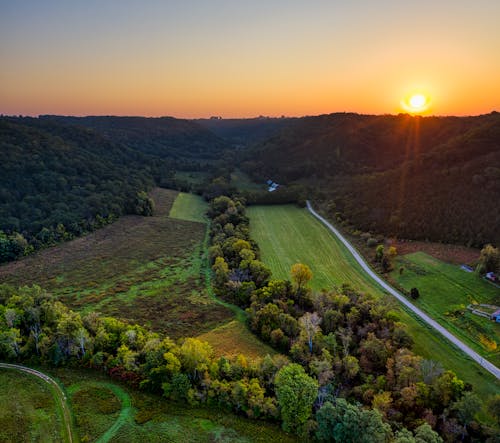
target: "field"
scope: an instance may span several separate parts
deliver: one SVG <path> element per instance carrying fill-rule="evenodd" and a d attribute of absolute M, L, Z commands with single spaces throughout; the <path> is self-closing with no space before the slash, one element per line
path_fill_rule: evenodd
<path fill-rule="evenodd" d="M 169 215 L 172 218 L 202 223 L 206 223 L 207 219 L 205 214 L 208 208 L 206 203 L 200 196 L 181 192 L 179 193 L 170 210 Z"/>
<path fill-rule="evenodd" d="M 418 252 L 398 257 L 396 261 L 395 268 L 390 277 L 407 290 L 417 286 L 421 297 L 414 303 L 425 311 L 474 349 L 479 352 L 496 365 L 500 365 L 500 332 L 500 325 L 482 317 L 473 314 L 466 310 L 466 305 L 483 303 L 500 305 L 500 289 L 482 279 L 476 274 L 463 271 L 459 266 L 445 263 L 422 252 Z M 404 268 L 403 273 L 398 272 L 400 267 Z"/>
<path fill-rule="evenodd" d="M 96 442 L 183 442 L 292 442 L 296 440 L 281 431 L 277 425 L 245 419 L 217 409 L 197 408 L 171 402 L 156 396 L 129 389 L 128 387 L 111 381 L 104 375 L 91 371 L 68 369 L 51 369 L 50 374 L 58 378 L 65 385 L 71 403 L 77 430 L 82 441 Z"/>
<path fill-rule="evenodd" d="M 0 442 L 42 441 L 59 442 L 64 441 L 63 423 L 51 390 L 49 385 L 36 377 L 8 369 L 0 369 Z"/>
<path fill-rule="evenodd" d="M 254 206 L 247 208 L 250 219 L 251 235 L 257 242 L 261 250 L 262 259 L 271 269 L 275 278 L 288 278 L 291 265 L 299 261 L 310 266 L 314 275 L 310 285 L 315 289 L 330 288 L 346 283 L 359 290 L 366 291 L 383 298 L 387 303 L 397 311 L 402 322 L 406 324 L 415 342 L 414 351 L 428 359 L 440 361 L 444 367 L 454 370 L 460 377 L 474 385 L 477 392 L 485 398 L 493 393 L 500 393 L 500 383 L 418 319 L 407 311 L 393 298 L 387 295 L 366 277 L 359 266 L 332 233 L 304 209 L 289 205 L 279 206 Z"/>

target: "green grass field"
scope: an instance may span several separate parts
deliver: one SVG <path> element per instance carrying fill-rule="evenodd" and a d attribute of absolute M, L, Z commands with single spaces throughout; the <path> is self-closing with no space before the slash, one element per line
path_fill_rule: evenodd
<path fill-rule="evenodd" d="M 214 409 L 190 407 L 184 404 L 174 403 L 157 396 L 130 389 L 126 386 L 114 382 L 102 374 L 90 371 L 62 368 L 48 370 L 63 383 L 68 393 L 80 439 L 84 441 L 103 443 L 110 442 L 177 442 L 181 443 L 188 442 L 295 442 L 294 438 L 282 432 L 278 426 L 263 422 L 246 419 L 227 412 Z"/>
<path fill-rule="evenodd" d="M 422 252 L 418 252 L 396 258 L 395 269 L 390 276 L 401 286 L 407 290 L 418 287 L 421 297 L 414 303 L 432 316 L 453 333 L 486 358 L 496 365 L 500 367 L 500 325 L 489 320 L 471 313 L 465 309 L 468 304 L 477 304 L 482 303 L 500 305 L 500 289 L 482 279 L 475 273 L 469 273 L 461 270 L 459 266 L 442 262 Z M 403 273 L 399 272 L 400 266 L 404 268 Z"/>
<path fill-rule="evenodd" d="M 207 223 L 206 213 L 208 205 L 201 196 L 180 192 L 176 198 L 170 210 L 169 216 L 173 218 L 203 223 Z"/>
<path fill-rule="evenodd" d="M 289 205 L 249 207 L 247 213 L 250 218 L 251 235 L 258 243 L 261 251 L 262 259 L 271 269 L 275 278 L 289 278 L 290 266 L 299 261 L 310 266 L 314 275 L 310 285 L 315 289 L 330 288 L 346 283 L 359 290 L 365 291 L 384 298 L 387 303 L 397 311 L 402 322 L 406 324 L 415 342 L 414 351 L 424 357 L 441 362 L 445 368 L 453 369 L 462 379 L 473 384 L 479 394 L 484 398 L 495 393 L 500 393 L 500 382 L 494 378 L 439 335 L 402 307 L 394 298 L 387 295 L 373 282 L 366 275 L 345 248 L 330 231 L 304 209 Z"/>
<path fill-rule="evenodd" d="M 8 369 L 0 369 L 0 442 L 21 442 L 25 441 L 48 442 L 64 442 L 64 437 L 63 423 L 50 386 L 41 379 L 21 372 Z"/>

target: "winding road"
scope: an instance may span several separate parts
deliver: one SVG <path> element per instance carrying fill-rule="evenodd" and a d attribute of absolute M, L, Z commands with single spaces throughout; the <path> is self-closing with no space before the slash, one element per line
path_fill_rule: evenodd
<path fill-rule="evenodd" d="M 437 331 L 472 359 L 498 379 L 500 379 L 500 369 L 484 358 L 452 334 L 446 329 L 425 313 L 414 305 L 404 296 L 383 280 L 373 271 L 356 250 L 340 233 L 335 227 L 313 209 L 309 201 L 307 201 L 307 208 L 311 214 L 324 224 L 346 247 L 366 273 L 381 287 L 396 298 L 432 328 Z"/>
<path fill-rule="evenodd" d="M 20 365 L 3 363 L 0 363 L 0 368 L 15 370 L 21 371 L 37 377 L 49 384 L 52 388 L 63 414 L 64 427 L 66 436 L 65 441 L 72 443 L 73 442 L 72 425 L 72 420 L 70 411 L 67 405 L 67 401 L 65 393 L 56 381 L 47 375 L 41 372 L 31 368 Z"/>

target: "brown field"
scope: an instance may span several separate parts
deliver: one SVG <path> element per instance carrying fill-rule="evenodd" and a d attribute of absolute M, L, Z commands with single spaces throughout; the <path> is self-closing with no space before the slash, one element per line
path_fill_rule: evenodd
<path fill-rule="evenodd" d="M 174 338 L 187 335 L 198 335 L 234 318 L 231 310 L 214 302 L 206 293 L 202 263 L 202 245 L 205 233 L 205 224 L 169 218 L 168 214 L 178 192 L 156 188 L 151 194 L 155 201 L 155 213 L 153 217 L 125 216 L 112 224 L 84 237 L 45 250 L 19 261 L 0 266 L 0 280 L 17 286 L 37 284 L 48 290 L 71 308 L 86 312 L 93 310 L 137 323 L 164 333 Z"/>
<path fill-rule="evenodd" d="M 442 261 L 454 264 L 472 264 L 478 260 L 481 250 L 460 245 L 445 244 L 419 241 L 392 240 L 391 242 L 397 249 L 399 255 L 404 255 L 416 252 L 423 252 L 436 258 Z"/>

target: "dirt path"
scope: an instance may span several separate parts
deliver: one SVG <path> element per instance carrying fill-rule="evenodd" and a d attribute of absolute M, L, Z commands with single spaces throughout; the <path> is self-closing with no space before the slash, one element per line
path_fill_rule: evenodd
<path fill-rule="evenodd" d="M 78 440 L 73 437 L 71 413 L 67 404 L 67 399 L 65 393 L 56 381 L 47 375 L 41 372 L 31 368 L 19 365 L 3 363 L 0 363 L 0 368 L 15 370 L 21 371 L 37 377 L 41 379 L 50 385 L 55 395 L 57 403 L 58 402 L 62 412 L 65 432 L 65 441 L 71 443 Z"/>
<path fill-rule="evenodd" d="M 342 242 L 365 272 L 379 285 L 390 294 L 391 294 L 426 323 L 441 334 L 457 347 L 498 379 L 500 379 L 500 369 L 474 351 L 469 347 L 421 310 L 415 306 L 404 296 L 397 291 L 378 276 L 369 266 L 351 244 L 341 235 L 339 231 L 335 228 L 324 218 L 313 209 L 309 201 L 307 201 L 307 208 L 311 214 L 319 220 Z"/>

